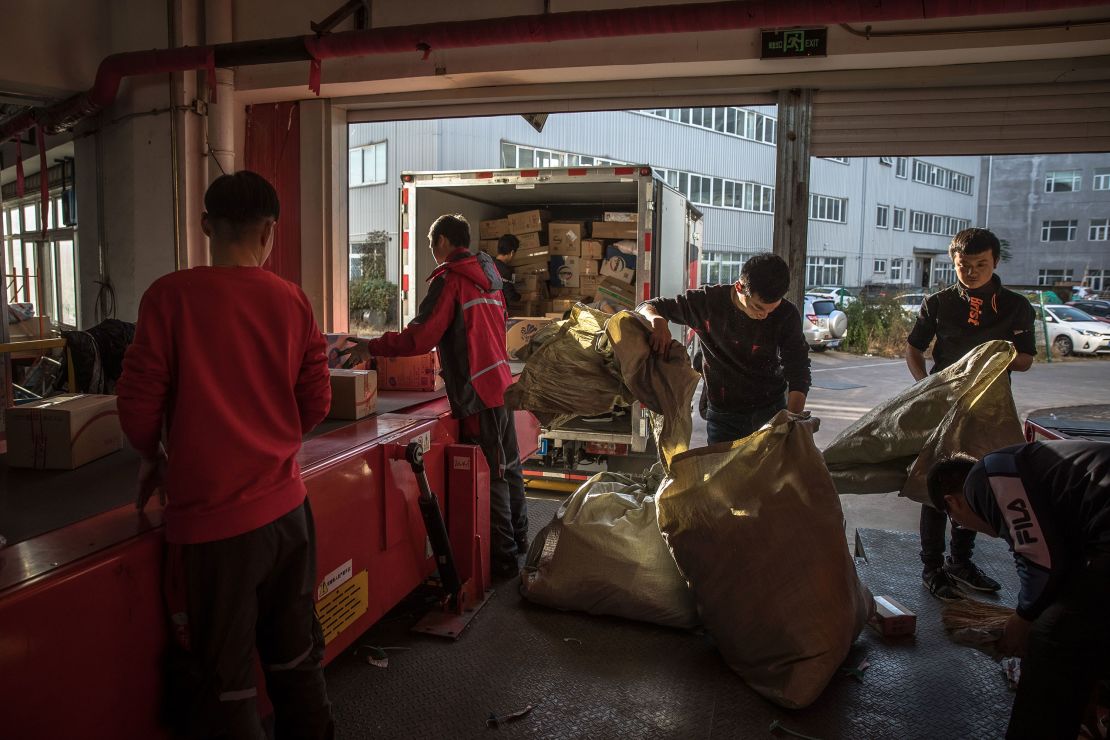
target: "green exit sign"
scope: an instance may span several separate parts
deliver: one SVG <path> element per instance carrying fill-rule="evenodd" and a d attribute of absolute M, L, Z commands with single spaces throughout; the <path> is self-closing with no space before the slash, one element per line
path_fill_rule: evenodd
<path fill-rule="evenodd" d="M 813 28 L 811 29 L 772 30 L 765 30 L 761 32 L 761 59 L 827 56 L 827 28 Z"/>

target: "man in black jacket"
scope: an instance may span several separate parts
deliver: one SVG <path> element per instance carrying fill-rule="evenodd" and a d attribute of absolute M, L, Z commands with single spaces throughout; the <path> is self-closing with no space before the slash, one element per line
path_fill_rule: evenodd
<path fill-rule="evenodd" d="M 702 343 L 702 371 L 705 378 L 704 394 L 708 394 L 707 433 L 709 443 L 732 441 L 752 434 L 783 408 L 801 414 L 811 382 L 809 348 L 802 333 L 801 318 L 796 306 L 783 298 L 789 286 L 789 269 L 784 260 L 768 252 L 752 256 L 743 266 L 738 283 L 706 286 L 671 298 L 657 298 L 641 304 L 636 310 L 653 324 L 652 347 L 658 354 L 667 352 L 671 339 L 668 321 L 687 326 L 696 332 Z"/>
<path fill-rule="evenodd" d="M 500 237 L 498 243 L 498 252 L 494 263 L 503 282 L 502 290 L 506 306 L 520 299 L 520 293 L 514 283 L 514 272 L 511 263 L 519 246 L 519 241 L 517 237 L 509 233 Z"/>
<path fill-rule="evenodd" d="M 948 247 L 959 280 L 953 286 L 924 298 L 917 320 L 907 340 L 906 363 L 916 382 L 926 377 L 925 352 L 933 342 L 933 366 L 929 373 L 935 373 L 951 365 L 982 343 L 993 340 L 1005 340 L 1013 343 L 1019 354 L 1009 367 L 1014 371 L 1026 371 L 1032 365 L 1036 352 L 1033 308 L 1026 298 L 1003 287 L 994 272 L 1001 255 L 1000 242 L 991 231 L 972 227 L 959 232 Z M 971 560 L 974 544 L 975 531 L 952 529 L 951 556 L 944 558 L 947 519 L 933 507 L 923 506 L 920 519 L 921 551 L 924 584 L 935 597 L 948 601 L 963 598 L 953 579 L 974 590 L 993 592 L 1000 588 L 999 584 L 980 570 Z"/>
<path fill-rule="evenodd" d="M 986 455 L 980 463 L 963 454 L 937 463 L 928 474 L 929 497 L 939 512 L 946 512 L 955 525 L 1005 539 L 1013 552 L 1021 585 L 1016 612 L 1007 623 L 999 648 L 1003 654 L 1022 656 L 1022 673 L 1006 738 L 1075 738 L 1095 681 L 1110 675 L 1110 443 L 1067 440 L 1015 445 Z"/>

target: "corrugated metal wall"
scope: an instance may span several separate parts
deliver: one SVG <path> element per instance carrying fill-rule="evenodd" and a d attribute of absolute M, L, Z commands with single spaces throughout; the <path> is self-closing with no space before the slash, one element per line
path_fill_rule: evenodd
<path fill-rule="evenodd" d="M 867 90 L 816 92 L 814 98 L 812 149 L 816 156 L 941 155 L 1092 152 L 1110 151 L 1110 81 L 1067 82 L 1039 85 L 1003 86 L 1001 79 L 999 87 L 962 87 L 890 90 Z"/>

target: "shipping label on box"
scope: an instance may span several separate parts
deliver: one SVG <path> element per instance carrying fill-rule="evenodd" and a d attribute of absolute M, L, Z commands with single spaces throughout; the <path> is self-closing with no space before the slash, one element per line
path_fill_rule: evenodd
<path fill-rule="evenodd" d="M 584 224 L 579 222 L 552 222 L 548 229 L 549 238 L 548 242 L 551 248 L 551 255 L 581 256 L 581 244 L 584 231 Z"/>
<path fill-rule="evenodd" d="M 550 212 L 543 210 L 532 210 L 508 215 L 508 228 L 510 233 L 518 235 L 545 231 L 547 222 L 550 217 Z"/>
<path fill-rule="evenodd" d="M 529 344 L 536 333 L 551 323 L 552 319 L 541 317 L 520 317 L 518 318 L 510 318 L 507 323 L 506 338 L 506 349 L 510 358 L 518 360 L 518 352 Z"/>
<path fill-rule="evenodd" d="M 600 260 L 604 258 L 604 243 L 598 240 L 590 239 L 584 239 L 581 243 L 581 256 L 585 259 Z"/>
<path fill-rule="evenodd" d="M 67 470 L 73 469 L 121 449 L 122 439 L 115 395 L 67 394 L 6 409 L 7 464 L 12 467 Z"/>
<path fill-rule="evenodd" d="M 511 233 L 509 229 L 509 222 L 507 218 L 487 220 L 481 221 L 479 225 L 479 238 L 483 240 L 495 240 L 504 235 Z"/>
<path fill-rule="evenodd" d="M 381 357 L 375 358 L 377 366 L 377 381 L 379 390 L 394 391 L 434 391 L 443 388 L 443 379 L 439 372 L 440 368 L 437 353 L 433 351 L 424 355 L 409 357 Z"/>
<path fill-rule="evenodd" d="M 594 221 L 591 226 L 591 236 L 595 239 L 635 239 L 637 236 L 637 227 L 636 223 L 602 221 L 600 222 Z"/>
<path fill-rule="evenodd" d="M 352 370 L 333 368 L 330 372 L 332 398 L 328 418 L 334 419 L 355 420 L 369 416 L 375 410 L 377 397 L 377 373 L 372 370 Z"/>
<path fill-rule="evenodd" d="M 604 260 L 601 264 L 599 274 L 603 277 L 608 277 L 626 284 L 631 284 L 635 276 L 635 270 L 627 267 L 623 258 L 623 256 L 617 255 Z"/>

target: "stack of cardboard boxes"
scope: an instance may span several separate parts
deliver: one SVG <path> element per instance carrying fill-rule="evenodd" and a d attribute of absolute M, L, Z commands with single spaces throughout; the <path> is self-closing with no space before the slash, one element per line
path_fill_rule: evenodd
<path fill-rule="evenodd" d="M 517 236 L 520 246 L 512 262 L 516 286 L 521 295 L 520 300 L 508 306 L 510 317 L 560 317 L 577 302 L 593 303 L 601 302 L 614 311 L 635 306 L 633 284 L 635 276 L 637 253 L 637 212 L 604 212 L 602 220 L 590 221 L 556 218 L 544 209 L 510 214 L 505 218 L 480 222 L 480 249 L 496 256 L 497 239 L 506 232 Z"/>

